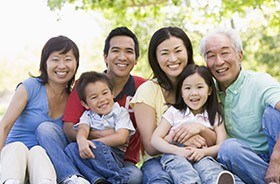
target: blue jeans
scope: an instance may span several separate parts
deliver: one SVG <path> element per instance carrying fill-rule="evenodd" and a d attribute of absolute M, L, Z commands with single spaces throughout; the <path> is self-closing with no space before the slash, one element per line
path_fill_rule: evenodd
<path fill-rule="evenodd" d="M 201 159 L 200 161 L 192 163 L 186 159 L 186 158 L 170 154 L 164 154 L 161 159 L 161 163 L 164 169 L 165 170 L 169 173 L 173 180 L 174 184 L 178 184 L 182 183 L 186 184 L 203 183 L 216 183 L 217 178 L 220 173 L 224 170 L 217 161 L 213 158 L 208 156 Z"/>
<path fill-rule="evenodd" d="M 170 175 L 165 171 L 164 171 L 160 162 L 161 156 L 153 158 L 152 158 L 144 162 L 141 169 L 143 174 L 143 184 L 173 184 L 173 181 Z"/>
<path fill-rule="evenodd" d="M 83 159 L 80 157 L 77 143 L 72 143 L 67 146 L 65 150 L 68 156 L 72 159 L 73 163 L 77 166 L 83 175 L 92 183 L 96 182 L 99 179 L 105 179 L 112 183 L 133 183 L 137 184 L 142 182 L 142 173 L 137 167 L 132 164 L 127 166 L 123 160 L 124 156 L 123 152 L 113 148 L 99 141 L 94 141 L 92 142 L 96 145 L 96 149 L 92 148 L 91 149 L 96 158 L 93 159 Z"/>
<path fill-rule="evenodd" d="M 252 150 L 249 146 L 245 144 L 240 140 L 233 138 L 226 140 L 221 146 L 218 155 L 218 161 L 223 164 L 226 168 L 236 175 L 246 183 L 252 183 L 265 184 L 265 177 L 268 166 L 269 160 L 271 154 L 278 137 L 280 130 L 280 112 L 277 110 L 269 106 L 265 110 L 264 112 L 262 126 L 263 124 L 263 130 L 268 140 L 269 149 L 269 153 L 258 154 Z"/>
<path fill-rule="evenodd" d="M 60 183 L 69 177 L 73 175 L 76 175 L 81 176 L 80 172 L 78 170 L 64 151 L 65 148 L 69 143 L 70 142 L 64 133 L 62 127 L 56 124 L 49 122 L 45 122 L 41 124 L 40 124 L 36 131 L 36 135 L 39 143 L 42 147 L 44 147 L 52 162 L 56 171 L 57 177 L 57 182 Z"/>

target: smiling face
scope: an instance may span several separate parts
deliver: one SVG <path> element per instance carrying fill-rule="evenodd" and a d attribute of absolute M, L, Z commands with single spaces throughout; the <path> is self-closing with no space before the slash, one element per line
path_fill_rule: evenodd
<path fill-rule="evenodd" d="M 227 36 L 220 34 L 218 34 L 213 36 L 206 41 L 205 47 L 206 55 L 205 54 L 206 63 L 212 74 L 218 81 L 223 90 L 224 90 L 234 82 L 237 78 L 240 72 L 241 68 L 241 63 L 243 56 L 242 51 L 236 52 L 233 47 L 233 45 L 230 40 Z"/>
<path fill-rule="evenodd" d="M 183 82 L 182 87 L 182 97 L 184 101 L 190 109 L 192 112 L 192 113 L 196 115 L 197 114 L 202 113 L 204 109 L 204 105 L 212 91 L 206 83 L 205 81 L 199 74 L 195 73 L 191 75 L 187 76 Z"/>
<path fill-rule="evenodd" d="M 106 83 L 101 81 L 97 81 L 97 82 L 87 84 L 85 88 L 86 103 L 82 102 L 82 103 L 85 107 L 90 109 L 96 113 L 100 114 L 101 115 L 108 114 L 112 109 L 112 107 L 114 103 L 114 96 L 113 94 Z"/>
<path fill-rule="evenodd" d="M 108 55 L 104 56 L 105 62 L 107 66 L 107 73 L 111 78 L 118 77 L 128 77 L 130 73 L 130 72 L 137 63 L 135 50 L 135 46 L 134 42 L 132 38 L 127 36 L 113 36 L 110 41 L 110 45 Z"/>
<path fill-rule="evenodd" d="M 161 43 L 158 46 L 156 50 L 156 56 L 159 64 L 161 68 L 171 80 L 171 81 L 175 81 L 186 65 L 187 65 L 188 61 L 188 57 L 186 48 L 182 40 L 176 37 L 172 36 L 169 39 L 165 40 Z"/>
<path fill-rule="evenodd" d="M 76 71 L 77 67 L 77 61 L 71 49 L 70 51 L 65 54 L 61 54 L 61 51 L 56 51 L 51 53 L 48 58 L 46 62 L 48 79 L 48 83 L 62 84 L 66 85 L 71 79 L 74 75 Z"/>

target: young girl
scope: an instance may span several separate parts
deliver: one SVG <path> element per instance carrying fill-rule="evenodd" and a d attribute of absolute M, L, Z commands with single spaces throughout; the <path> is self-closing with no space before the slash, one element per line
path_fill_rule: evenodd
<path fill-rule="evenodd" d="M 176 102 L 163 114 L 162 119 L 152 136 L 151 145 L 164 154 L 161 159 L 161 163 L 163 167 L 171 176 L 175 184 L 176 183 L 225 183 L 229 184 L 234 182 L 232 174 L 222 169 L 218 163 L 214 159 L 217 155 L 220 145 L 226 138 L 226 134 L 221 114 L 219 109 L 217 97 L 213 79 L 208 69 L 204 66 L 199 66 L 194 64 L 186 67 L 178 78 L 178 87 L 176 93 Z M 184 139 L 191 137 L 196 134 L 204 132 L 205 127 L 211 129 L 216 133 L 216 144 L 209 147 L 204 146 L 200 147 L 191 147 L 181 146 L 184 141 L 182 137 L 176 136 L 177 132 L 181 131 L 179 127 L 184 123 L 189 124 L 188 131 L 185 131 Z"/>

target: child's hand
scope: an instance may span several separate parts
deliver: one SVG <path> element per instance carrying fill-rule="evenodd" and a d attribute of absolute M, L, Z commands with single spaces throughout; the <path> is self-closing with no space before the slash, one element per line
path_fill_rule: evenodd
<path fill-rule="evenodd" d="M 193 147 L 191 148 L 190 149 L 191 154 L 189 155 L 187 159 L 191 161 L 196 162 L 200 160 L 204 157 L 205 157 L 205 153 L 203 149 L 198 149 Z"/>
<path fill-rule="evenodd" d="M 95 157 L 92 151 L 91 152 L 91 147 L 94 148 L 96 148 L 95 144 L 91 141 L 86 139 L 83 139 L 78 141 L 79 153 L 81 157 L 81 158 L 85 159 L 90 158 L 95 158 Z"/>
<path fill-rule="evenodd" d="M 181 156 L 187 158 L 190 156 L 191 152 L 190 150 L 192 150 L 188 147 L 179 147 L 175 150 L 174 154 L 178 156 Z"/>

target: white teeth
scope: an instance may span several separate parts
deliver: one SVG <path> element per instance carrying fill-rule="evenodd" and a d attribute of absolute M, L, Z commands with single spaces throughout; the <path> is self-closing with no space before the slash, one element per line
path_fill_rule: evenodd
<path fill-rule="evenodd" d="M 67 72 L 56 72 L 57 76 L 60 77 L 65 77 L 67 74 Z"/>
<path fill-rule="evenodd" d="M 227 68 L 224 68 L 222 69 L 215 70 L 218 72 L 216 73 L 221 73 L 227 71 Z"/>
<path fill-rule="evenodd" d="M 179 67 L 179 64 L 172 64 L 168 65 L 169 68 L 173 69 Z"/>
<path fill-rule="evenodd" d="M 128 65 L 126 64 L 115 64 L 118 66 L 122 67 L 126 67 Z"/>

